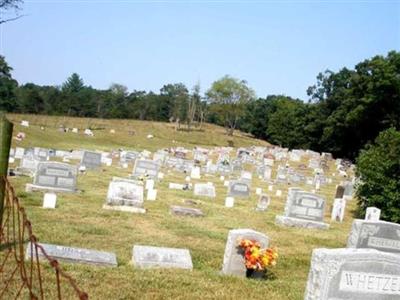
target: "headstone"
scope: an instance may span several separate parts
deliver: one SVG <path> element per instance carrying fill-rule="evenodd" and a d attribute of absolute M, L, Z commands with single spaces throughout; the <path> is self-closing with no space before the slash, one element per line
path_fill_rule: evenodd
<path fill-rule="evenodd" d="M 343 222 L 345 210 L 346 202 L 344 199 L 340 198 L 339 198 L 334 199 L 334 201 L 331 216 L 331 220 L 334 221 Z"/>
<path fill-rule="evenodd" d="M 43 203 L 43 208 L 51 209 L 55 209 L 56 205 L 57 195 L 53 193 L 46 193 L 44 194 Z"/>
<path fill-rule="evenodd" d="M 292 227 L 314 228 L 319 229 L 328 229 L 330 225 L 323 222 L 325 206 L 325 200 L 321 197 L 313 193 L 306 192 L 296 188 L 290 188 L 289 191 L 286 203 L 284 215 L 276 216 L 275 222 L 280 225 Z"/>
<path fill-rule="evenodd" d="M 282 191 L 281 190 L 277 190 L 276 193 L 276 194 L 277 197 L 281 197 L 282 195 Z"/>
<path fill-rule="evenodd" d="M 248 171 L 242 171 L 241 174 L 241 179 L 242 181 L 251 182 L 252 180 L 252 173 Z"/>
<path fill-rule="evenodd" d="M 234 198 L 232 197 L 226 197 L 225 202 L 225 207 L 230 207 L 228 208 L 234 207 Z"/>
<path fill-rule="evenodd" d="M 103 266 L 116 267 L 117 265 L 116 255 L 113 253 L 81 248 L 76 248 L 56 245 L 39 243 L 39 245 L 44 249 L 48 256 L 54 259 L 68 263 L 77 263 L 93 265 L 99 266 Z M 31 243 L 29 242 L 27 246 L 26 251 L 25 259 L 31 259 Z M 44 257 L 42 252 L 38 250 L 39 259 L 43 259 Z"/>
<path fill-rule="evenodd" d="M 229 186 L 228 192 L 228 196 L 235 197 L 249 197 L 250 195 L 250 188 L 248 183 L 243 181 L 233 180 L 234 181 L 230 181 Z"/>
<path fill-rule="evenodd" d="M 208 184 L 200 183 L 196 183 L 194 186 L 194 195 L 198 196 L 202 196 L 207 197 L 214 198 L 216 197 L 216 193 L 214 185 L 211 184 L 211 185 L 207 183 Z"/>
<path fill-rule="evenodd" d="M 256 211 L 263 211 L 267 210 L 270 203 L 270 197 L 268 195 L 264 194 L 262 194 L 259 199 L 258 202 L 256 209 Z"/>
<path fill-rule="evenodd" d="M 135 267 L 142 268 L 175 268 L 192 270 L 193 266 L 191 257 L 190 253 L 188 249 L 167 248 L 161 247 L 156 247 L 136 245 L 133 248 L 133 252 L 132 261 Z"/>
<path fill-rule="evenodd" d="M 114 177 L 110 183 L 107 195 L 106 205 L 102 208 L 109 209 L 127 211 L 135 212 L 144 213 L 143 205 L 144 195 L 143 186 L 137 181 Z"/>
<path fill-rule="evenodd" d="M 273 186 L 271 185 L 268 186 L 268 191 L 273 191 Z"/>
<path fill-rule="evenodd" d="M 262 193 L 262 189 L 260 188 L 256 188 L 256 195 L 261 195 Z"/>
<path fill-rule="evenodd" d="M 400 224 L 382 221 L 368 221 L 356 219 L 353 223 L 348 240 L 347 245 L 348 248 L 371 248 L 382 251 L 395 253 L 400 255 Z"/>
<path fill-rule="evenodd" d="M 25 127 L 29 127 L 29 121 L 23 120 L 21 122 L 21 126 Z"/>
<path fill-rule="evenodd" d="M 263 178 L 266 182 L 267 181 L 271 180 L 272 174 L 272 168 L 268 167 L 265 167 L 263 174 Z"/>
<path fill-rule="evenodd" d="M 222 274 L 229 275 L 233 275 L 242 277 L 246 277 L 246 273 L 245 260 L 243 254 L 243 250 L 238 247 L 238 242 L 243 239 L 255 240 L 261 244 L 261 248 L 267 248 L 269 243 L 269 238 L 265 235 L 259 232 L 249 229 L 236 229 L 229 231 L 223 261 Z"/>
<path fill-rule="evenodd" d="M 25 149 L 20 147 L 16 147 L 15 149 L 15 153 L 14 157 L 17 159 L 22 159 L 23 155 L 24 157 Z"/>
<path fill-rule="evenodd" d="M 133 172 L 133 176 L 135 177 L 146 176 L 144 177 L 157 178 L 158 176 L 159 169 L 159 165 L 157 162 L 150 160 L 136 160 L 135 166 Z"/>
<path fill-rule="evenodd" d="M 314 249 L 311 260 L 311 264 L 304 299 L 311 300 L 339 300 L 343 299 L 360 300 L 395 300 L 400 298 L 400 261 L 398 255 L 378 251 L 371 249 Z"/>
<path fill-rule="evenodd" d="M 90 136 L 94 136 L 94 135 L 91 129 L 85 129 L 84 132 L 85 135 Z"/>
<path fill-rule="evenodd" d="M 157 197 L 157 190 L 155 189 L 149 189 L 147 192 L 147 200 L 150 201 L 155 201 Z"/>
<path fill-rule="evenodd" d="M 381 210 L 375 207 L 369 207 L 366 209 L 365 220 L 370 221 L 379 221 L 380 219 Z"/>
<path fill-rule="evenodd" d="M 43 189 L 62 192 L 76 192 L 77 172 L 77 167 L 68 164 L 56 162 L 40 162 L 38 165 L 37 170 L 34 177 L 34 181 L 33 185 L 27 185 L 27 189 Z"/>
<path fill-rule="evenodd" d="M 32 155 L 26 155 L 25 157 L 24 155 L 20 161 L 20 165 L 18 169 L 18 171 L 22 172 L 23 173 L 33 174 L 35 173 L 40 162 L 40 160 L 36 157 Z"/>
<path fill-rule="evenodd" d="M 72 133 L 78 133 L 78 128 L 72 128 Z"/>
<path fill-rule="evenodd" d="M 200 167 L 196 167 L 198 166 L 192 168 L 190 177 L 193 179 L 200 179 Z"/>
<path fill-rule="evenodd" d="M 171 189 L 184 190 L 186 185 L 184 184 L 173 183 L 169 183 L 169 189 Z"/>
<path fill-rule="evenodd" d="M 182 216 L 200 217 L 204 216 L 203 212 L 199 209 L 185 207 L 179 206 L 171 206 L 170 209 L 171 213 L 175 215 Z"/>
<path fill-rule="evenodd" d="M 152 190 L 154 187 L 154 179 L 147 179 L 145 185 L 145 189 L 148 190 Z"/>
<path fill-rule="evenodd" d="M 86 167 L 86 169 L 96 169 L 101 167 L 101 153 L 86 151 L 84 151 L 83 154 L 81 162 L 81 165 Z"/>

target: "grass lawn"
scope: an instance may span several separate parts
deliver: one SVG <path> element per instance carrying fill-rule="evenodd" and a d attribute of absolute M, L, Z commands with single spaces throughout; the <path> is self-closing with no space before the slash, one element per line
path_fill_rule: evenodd
<path fill-rule="evenodd" d="M 211 199 L 193 196 L 193 191 L 168 190 L 168 182 L 184 183 L 185 174 L 164 171 L 166 175 L 163 181 L 156 184 L 158 195 L 156 201 L 145 201 L 146 214 L 134 214 L 103 210 L 109 182 L 113 176 L 127 177 L 133 170 L 117 168 L 118 163 L 115 159 L 112 166 L 78 176 L 78 187 L 81 192 L 77 194 L 58 194 L 56 210 L 46 210 L 42 208 L 43 193 L 24 193 L 25 184 L 33 182 L 31 178 L 21 177 L 11 179 L 33 225 L 34 232 L 41 242 L 114 252 L 118 255 L 118 268 L 97 267 L 62 263 L 63 268 L 76 279 L 79 286 L 88 293 L 91 299 L 287 299 L 302 299 L 309 269 L 311 253 L 314 248 L 336 248 L 345 247 L 352 220 L 351 210 L 356 206 L 354 201 L 347 204 L 344 224 L 331 222 L 331 228 L 326 231 L 280 227 L 274 224 L 275 216 L 283 213 L 288 185 L 274 185 L 274 192 L 268 192 L 268 184 L 260 180 L 253 174 L 251 197 L 247 199 L 235 199 L 235 206 L 231 208 L 224 207 L 226 189 L 218 176 L 204 176 L 195 182 L 213 182 L 217 190 L 217 198 Z M 21 142 L 13 141 L 13 146 L 31 147 L 38 146 L 62 150 L 77 149 L 109 150 L 121 148 L 153 151 L 167 147 L 183 146 L 191 149 L 197 145 L 207 147 L 226 146 L 230 143 L 236 147 L 268 144 L 236 131 L 234 138 L 226 136 L 223 128 L 206 124 L 203 131 L 175 131 L 172 125 L 163 123 L 121 120 L 91 120 L 74 118 L 12 115 L 8 117 L 15 122 L 14 137 L 18 131 L 26 132 L 27 138 Z M 277 247 L 280 255 L 277 266 L 270 270 L 270 280 L 261 281 L 220 275 L 227 235 L 230 229 L 249 228 L 265 233 L 271 240 L 271 245 Z M 132 249 L 134 244 L 190 249 L 194 267 L 193 271 L 152 269 L 142 270 L 134 268 L 131 263 Z M 184 199 L 193 199 L 199 203 L 193 206 L 202 210 L 206 216 L 201 218 L 179 217 L 169 214 L 170 205 L 183 205 Z M 318 193 L 327 199 L 325 222 L 330 223 L 330 213 L 333 202 L 335 187 L 342 179 L 336 174 L 331 184 L 323 185 Z M 260 187 L 273 198 L 269 209 L 264 212 L 255 212 L 258 197 L 255 193 L 255 187 Z M 79 134 L 57 132 L 60 124 L 81 129 Z M 94 131 L 95 137 L 85 137 L 81 131 L 88 126 L 99 129 Z M 19 122 L 23 119 L 30 120 L 32 125 L 28 128 L 20 127 Z M 333 160 L 330 164 L 330 175 L 336 171 Z M 284 191 L 282 197 L 274 196 L 277 189 Z M 304 189 L 310 191 L 315 187 L 303 185 Z M 278 163 L 274 164 L 274 179 Z M 147 139 L 148 134 L 154 135 L 154 139 Z M 45 131 L 40 129 L 40 125 L 46 125 Z M 115 129 L 115 134 L 109 133 L 110 129 Z M 289 163 L 295 167 L 301 163 Z M 134 129 L 135 135 L 127 134 Z"/>

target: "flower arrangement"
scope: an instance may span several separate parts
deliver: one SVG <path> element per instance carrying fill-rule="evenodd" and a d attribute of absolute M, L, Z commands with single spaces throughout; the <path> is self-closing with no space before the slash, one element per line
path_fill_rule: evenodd
<path fill-rule="evenodd" d="M 247 269 L 258 271 L 266 271 L 267 267 L 271 266 L 275 266 L 278 256 L 278 251 L 274 248 L 261 249 L 261 245 L 256 241 L 247 239 L 243 239 L 239 241 L 238 247 L 241 247 L 244 251 L 245 265 Z"/>

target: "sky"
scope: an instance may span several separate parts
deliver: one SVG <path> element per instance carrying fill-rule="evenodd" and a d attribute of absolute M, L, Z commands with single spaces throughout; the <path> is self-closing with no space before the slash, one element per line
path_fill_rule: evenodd
<path fill-rule="evenodd" d="M 182 82 L 190 89 L 199 82 L 204 93 L 215 80 L 227 74 L 246 81 L 259 97 L 275 94 L 282 94 L 308 101 L 307 88 L 316 83 L 316 76 L 327 69 L 337 71 L 344 67 L 353 68 L 359 62 L 377 55 L 385 55 L 392 50 L 400 51 L 400 1 L 339 0 L 313 1 L 276 1 L 260 0 L 256 1 L 200 0 L 141 1 L 129 0 L 122 1 L 58 0 L 25 0 L 21 13 L 26 16 L 0 26 L 0 52 L 13 69 L 13 77 L 21 84 L 31 82 L 42 85 L 60 85 L 74 72 L 78 73 L 87 85 L 100 89 L 106 89 L 113 83 L 125 84 L 130 91 L 141 90 L 158 92 L 164 84 Z"/>

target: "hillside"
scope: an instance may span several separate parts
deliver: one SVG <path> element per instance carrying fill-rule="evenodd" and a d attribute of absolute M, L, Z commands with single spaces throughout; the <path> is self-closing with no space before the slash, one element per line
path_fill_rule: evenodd
<path fill-rule="evenodd" d="M 275 216 L 283 213 L 289 184 L 275 184 L 273 192 L 268 192 L 268 184 L 253 175 L 251 195 L 249 199 L 235 199 L 235 207 L 225 208 L 226 188 L 218 176 L 205 176 L 192 182 L 213 182 L 216 187 L 217 197 L 213 199 L 194 196 L 192 191 L 171 190 L 167 187 L 170 182 L 185 183 L 185 174 L 163 169 L 166 177 L 155 185 L 158 191 L 157 201 L 145 201 L 146 215 L 103 210 L 109 183 L 113 176 L 128 177 L 132 172 L 132 167 L 125 169 L 118 167 L 118 160 L 114 159 L 111 167 L 102 166 L 101 170 L 88 172 L 78 177 L 78 189 L 82 192 L 75 194 L 59 194 L 55 211 L 42 209 L 43 194 L 38 192 L 30 193 L 25 192 L 25 184 L 33 181 L 28 177 L 15 177 L 11 179 L 32 222 L 34 231 L 40 242 L 114 252 L 118 255 L 118 268 L 107 268 L 63 263 L 63 267 L 74 277 L 81 288 L 89 293 L 91 299 L 303 299 L 309 268 L 311 253 L 314 248 L 336 248 L 345 247 L 352 220 L 351 212 L 355 205 L 354 201 L 348 203 L 344 223 L 330 222 L 330 213 L 336 184 L 343 180 L 337 173 L 330 177 L 332 182 L 322 186 L 318 193 L 326 198 L 325 222 L 330 223 L 330 229 L 325 231 L 280 227 L 275 224 Z M 265 146 L 269 144 L 238 132 L 232 137 L 226 136 L 223 128 L 206 124 L 203 131 L 175 131 L 171 124 L 128 120 L 108 120 L 20 115 L 13 114 L 8 117 L 15 123 L 14 136 L 19 132 L 26 132 L 26 139 L 21 142 L 14 140 L 12 147 L 46 147 L 59 150 L 86 149 L 109 151 L 121 148 L 154 151 L 167 147 L 184 147 L 191 149 L 196 146 L 211 148 L 218 146 L 244 147 L 254 145 Z M 250 228 L 264 233 L 271 238 L 271 245 L 278 248 L 280 256 L 277 266 L 271 269 L 269 280 L 261 281 L 220 275 L 228 231 L 240 228 Z M 155 269 L 145 270 L 134 268 L 131 263 L 133 245 L 145 245 L 189 249 L 192 255 L 193 271 Z M 188 199 L 195 200 L 205 216 L 200 218 L 180 217 L 169 214 L 171 205 L 189 206 L 183 202 Z M 259 197 L 255 194 L 255 187 L 261 187 L 271 198 L 271 204 L 266 212 L 254 211 Z M 79 128 L 79 134 L 59 132 L 58 128 L 61 124 L 70 128 Z M 93 128 L 94 137 L 85 137 L 82 130 L 88 127 Z M 21 120 L 28 120 L 32 125 L 28 128 L 19 126 Z M 295 169 L 308 161 L 289 162 Z M 334 161 L 329 161 L 330 174 L 336 172 Z M 301 188 L 310 192 L 314 186 L 302 184 Z M 279 189 L 283 191 L 282 197 L 277 197 L 274 192 Z M 278 163 L 274 163 L 273 178 L 275 178 Z M 312 175 L 312 171 L 307 169 L 307 175 Z M 155 137 L 148 139 L 149 133 Z M 111 128 L 115 130 L 114 134 L 110 133 Z"/>

